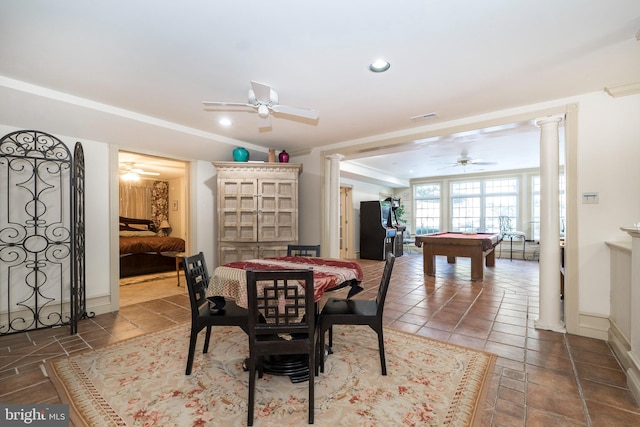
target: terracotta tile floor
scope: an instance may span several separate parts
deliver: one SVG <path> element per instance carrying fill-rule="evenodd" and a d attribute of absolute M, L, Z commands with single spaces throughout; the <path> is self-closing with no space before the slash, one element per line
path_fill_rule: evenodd
<path fill-rule="evenodd" d="M 456 265 L 447 265 L 445 257 L 437 257 L 437 277 L 425 277 L 422 272 L 422 255 L 416 252 L 397 258 L 385 307 L 386 326 L 495 353 L 499 356 L 483 409 L 482 426 L 640 426 L 640 409 L 634 401 L 626 385 L 625 374 L 605 341 L 533 329 L 538 310 L 538 262 L 499 259 L 495 268 L 487 269 L 484 282 L 470 283 L 470 264 L 468 259 L 459 259 Z M 68 328 L 43 330 L 0 337 L 0 403 L 59 403 L 57 394 L 41 369 L 42 361 L 114 342 L 180 323 L 189 321 L 188 298 L 181 294 L 122 307 L 119 312 L 101 315 L 81 322 L 78 335 L 70 337 Z M 358 297 L 374 297 L 383 265 L 382 261 L 360 260 L 365 272 L 364 291 Z M 346 292 L 342 289 L 330 296 Z"/>

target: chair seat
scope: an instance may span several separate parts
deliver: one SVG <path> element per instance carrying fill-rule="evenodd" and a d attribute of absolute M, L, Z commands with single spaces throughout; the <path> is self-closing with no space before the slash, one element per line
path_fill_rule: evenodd
<path fill-rule="evenodd" d="M 509 231 L 504 233 L 503 232 L 503 236 L 510 238 L 525 238 L 527 234 L 521 231 Z"/>
<path fill-rule="evenodd" d="M 200 307 L 199 314 L 202 316 L 223 317 L 230 318 L 242 318 L 246 319 L 248 315 L 247 309 L 240 307 L 233 301 L 226 301 L 224 308 L 217 310 L 212 310 L 208 304 L 205 304 Z"/>
<path fill-rule="evenodd" d="M 327 301 L 320 314 L 333 314 L 352 315 L 375 316 L 377 309 L 377 304 L 375 300 L 359 300 L 330 298 Z"/>

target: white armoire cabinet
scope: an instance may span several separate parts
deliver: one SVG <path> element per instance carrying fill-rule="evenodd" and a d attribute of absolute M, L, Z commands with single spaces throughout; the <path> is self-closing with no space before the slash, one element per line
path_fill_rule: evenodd
<path fill-rule="evenodd" d="M 298 244 L 298 177 L 302 170 L 302 164 L 275 163 L 214 162 L 217 172 L 217 214 L 218 252 L 220 265 L 241 260 L 282 256 L 286 255 L 288 244 Z"/>

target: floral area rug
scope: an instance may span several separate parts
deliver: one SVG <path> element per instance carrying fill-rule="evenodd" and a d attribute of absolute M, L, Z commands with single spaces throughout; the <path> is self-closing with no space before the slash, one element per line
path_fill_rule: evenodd
<path fill-rule="evenodd" d="M 49 362 L 46 369 L 63 402 L 69 404 L 73 425 L 107 426 L 245 426 L 247 417 L 248 375 L 241 367 L 248 353 L 247 336 L 237 327 L 213 327 L 209 353 L 203 354 L 204 331 L 200 335 L 192 375 L 185 375 L 190 325 L 181 325 L 94 350 Z M 495 360 L 494 355 L 385 328 L 385 344 L 388 375 L 382 377 L 375 333 L 365 326 L 334 326 L 333 352 L 325 362 L 325 372 L 315 378 L 315 426 L 469 426 L 480 421 L 485 391 Z M 286 377 L 266 375 L 257 381 L 255 426 L 294 426 L 307 425 L 308 382 L 294 384 Z"/>

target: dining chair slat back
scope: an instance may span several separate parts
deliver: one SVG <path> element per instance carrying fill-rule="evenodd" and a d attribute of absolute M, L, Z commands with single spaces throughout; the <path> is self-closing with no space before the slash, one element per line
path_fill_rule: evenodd
<path fill-rule="evenodd" d="M 206 295 L 206 291 L 210 280 L 203 252 L 192 256 L 184 257 L 183 266 L 189 296 L 192 319 L 191 324 L 191 329 L 186 371 L 186 375 L 191 375 L 195 354 L 195 348 L 199 332 L 206 328 L 206 332 L 203 353 L 207 353 L 210 341 L 212 326 L 240 326 L 246 333 L 248 321 L 248 311 L 240 307 L 233 301 L 224 301 L 224 304 L 219 304 L 219 309 L 212 309 Z"/>
<path fill-rule="evenodd" d="M 246 273 L 249 319 L 248 325 L 249 343 L 249 357 L 248 361 L 249 375 L 248 426 L 253 425 L 255 400 L 256 370 L 262 379 L 264 358 L 268 356 L 281 355 L 308 355 L 309 377 L 308 418 L 309 424 L 313 424 L 315 357 L 315 345 L 317 341 L 315 332 L 316 316 L 314 297 L 314 288 L 313 271 L 309 269 L 289 270 L 250 270 Z"/>
<path fill-rule="evenodd" d="M 315 257 L 320 257 L 320 245 L 288 245 L 287 250 L 287 256 Z"/>

